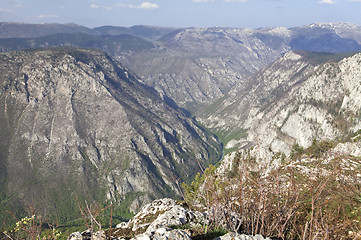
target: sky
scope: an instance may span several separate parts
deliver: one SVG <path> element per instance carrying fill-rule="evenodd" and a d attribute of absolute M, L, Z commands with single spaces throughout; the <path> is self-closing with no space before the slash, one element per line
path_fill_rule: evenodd
<path fill-rule="evenodd" d="M 234 27 L 238 28 L 283 27 L 292 27 L 306 25 L 317 22 L 346 22 L 361 25 L 361 0 L 0 0 L 0 22 L 50 23 L 74 23 L 93 28 L 106 25 L 129 27 L 135 25 L 147 25 L 169 27 Z"/>

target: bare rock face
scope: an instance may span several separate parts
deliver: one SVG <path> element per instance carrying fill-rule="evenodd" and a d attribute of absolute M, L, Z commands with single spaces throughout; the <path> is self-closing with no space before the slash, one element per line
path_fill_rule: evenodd
<path fill-rule="evenodd" d="M 5 199 L 14 196 L 22 202 L 27 202 L 30 198 L 46 213 L 48 208 L 54 211 L 61 206 L 65 206 L 69 209 L 76 204 L 76 198 L 85 199 L 93 199 L 102 202 L 106 200 L 137 207 L 156 197 L 177 193 L 176 181 L 191 176 L 197 169 L 196 157 L 204 164 L 219 161 L 221 148 L 216 138 L 203 129 L 177 109 L 167 98 L 162 98 L 155 90 L 140 83 L 134 74 L 105 54 L 97 51 L 71 48 L 52 49 L 5 53 L 0 55 L 0 116 L 1 124 L 0 157 L 1 175 Z"/>
<path fill-rule="evenodd" d="M 226 97 L 200 114 L 200 118 L 203 123 L 215 131 L 223 133 L 228 140 L 225 148 L 248 148 L 253 147 L 253 152 L 261 159 L 270 160 L 273 152 L 281 152 L 289 155 L 293 145 L 298 144 L 303 147 L 309 147 L 314 139 L 319 141 L 340 139 L 361 128 L 360 76 L 361 54 L 356 54 L 340 60 L 338 55 L 297 52 L 291 51 L 268 67 L 261 71 L 250 80 L 248 84 L 239 85 L 230 91 Z"/>

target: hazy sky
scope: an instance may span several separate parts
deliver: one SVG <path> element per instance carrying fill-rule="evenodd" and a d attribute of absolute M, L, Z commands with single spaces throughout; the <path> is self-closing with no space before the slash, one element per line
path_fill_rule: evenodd
<path fill-rule="evenodd" d="M 0 22 L 52 23 L 75 23 L 90 27 L 106 25 L 120 26 L 145 25 L 151 25 L 175 27 L 211 27 L 215 26 L 230 27 L 249 27 L 253 28 L 281 26 L 288 27 L 304 25 L 316 22 L 348 22 L 361 25 L 361 0 L 0 0 Z"/>

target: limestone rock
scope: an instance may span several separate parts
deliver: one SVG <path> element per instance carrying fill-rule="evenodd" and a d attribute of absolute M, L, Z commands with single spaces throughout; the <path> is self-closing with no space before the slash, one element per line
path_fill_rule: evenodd
<path fill-rule="evenodd" d="M 334 151 L 338 153 L 338 154 L 345 155 L 349 155 L 357 157 L 361 157 L 361 142 L 348 142 L 346 143 L 340 143 L 335 147 Z"/>
<path fill-rule="evenodd" d="M 95 240 L 107 240 L 107 238 L 104 231 L 97 231 L 97 232 L 93 234 L 92 239 Z"/>
<path fill-rule="evenodd" d="M 131 240 L 190 240 L 192 235 L 191 228 L 197 226 L 195 227 L 205 226 L 209 224 L 206 213 L 203 213 L 189 210 L 180 203 L 172 199 L 165 198 L 156 200 L 149 204 L 143 207 L 139 213 L 126 223 L 122 223 L 116 226 L 116 229 L 113 229 L 111 239 L 122 239 L 127 238 L 133 234 L 137 234 Z M 250 236 L 233 233 L 229 233 L 224 236 L 216 239 L 219 240 L 229 240 L 233 239 L 246 240 L 269 240 L 269 238 L 264 238 L 261 236 Z M 77 233 L 71 234 L 68 240 L 81 240 L 86 239 L 85 233 L 90 233 L 86 231 L 81 234 Z M 105 239 L 105 232 L 98 232 L 93 235 L 94 239 L 102 240 Z M 175 227 L 183 227 L 188 225 L 189 229 L 172 229 Z M 120 232 L 124 232 L 121 235 Z"/>
<path fill-rule="evenodd" d="M 66 239 L 69 240 L 83 240 L 83 235 L 79 232 L 75 232 L 71 234 L 70 234 L 68 238 Z"/>
<path fill-rule="evenodd" d="M 185 230 L 175 229 L 175 230 L 164 228 L 161 228 L 157 229 L 152 237 L 153 240 L 191 240 L 191 235 Z"/>
<path fill-rule="evenodd" d="M 341 139 L 361 128 L 360 110 L 361 106 L 361 73 L 360 69 L 361 63 L 361 54 L 344 55 L 301 52 L 291 51 L 249 79 L 247 84 L 239 84 L 214 106 L 211 106 L 198 116 L 200 121 L 215 131 L 224 133 L 229 142 L 225 146 L 231 149 L 252 149 L 252 155 L 265 164 L 269 164 L 272 160 L 275 153 L 290 154 L 293 147 L 296 143 L 305 148 L 310 147 L 313 141 Z M 359 154 L 356 147 L 348 148 L 355 154 Z"/>
<path fill-rule="evenodd" d="M 158 216 L 156 220 L 151 223 L 147 230 L 147 232 L 152 232 L 161 227 L 174 226 L 179 226 L 187 224 L 191 224 L 189 225 L 200 223 L 204 224 L 206 221 L 205 214 L 198 212 L 194 212 L 186 209 L 180 206 L 177 205 L 172 208 L 164 213 Z"/>
<path fill-rule="evenodd" d="M 152 239 L 150 235 L 145 233 L 144 234 L 140 234 L 133 238 L 131 239 L 134 240 L 151 240 Z"/>
<path fill-rule="evenodd" d="M 252 236 L 250 235 L 241 234 L 230 232 L 232 233 L 227 233 L 226 235 L 213 239 L 216 240 L 270 240 L 270 238 L 264 238 L 263 236 L 259 235 Z"/>
<path fill-rule="evenodd" d="M 190 225 L 199 223 L 203 224 L 207 222 L 205 214 L 200 212 L 190 210 L 182 207 L 177 201 L 167 198 L 156 200 L 149 204 L 143 207 L 140 212 L 133 217 L 129 222 L 119 224 L 116 228 L 132 228 L 132 231 L 136 231 L 139 229 L 144 229 L 148 233 L 154 233 L 157 229 L 162 228 L 173 226 L 179 226 L 187 224 L 191 224 Z"/>

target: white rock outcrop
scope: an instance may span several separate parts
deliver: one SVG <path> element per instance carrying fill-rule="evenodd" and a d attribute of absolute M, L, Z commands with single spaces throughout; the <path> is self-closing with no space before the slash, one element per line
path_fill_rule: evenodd
<path fill-rule="evenodd" d="M 137 231 L 139 229 L 146 229 L 146 233 L 154 233 L 157 229 L 162 228 L 173 226 L 179 226 L 187 224 L 194 224 L 198 223 L 203 224 L 206 222 L 206 214 L 196 211 L 192 211 L 183 207 L 176 201 L 172 199 L 168 198 L 156 200 L 149 204 L 143 207 L 141 211 L 134 216 L 129 222 L 120 224 L 116 227 L 123 228 L 130 228 L 134 231 Z"/>
<path fill-rule="evenodd" d="M 232 233 L 227 233 L 226 235 L 213 239 L 216 240 L 270 240 L 270 238 L 264 238 L 263 236 L 259 235 L 252 236 L 248 235 L 235 233 L 231 232 Z"/>
<path fill-rule="evenodd" d="M 142 208 L 140 212 L 129 221 L 118 225 L 113 229 L 111 239 L 115 240 L 130 239 L 126 236 L 119 233 L 124 231 L 129 233 L 129 231 L 138 232 L 138 234 L 131 239 L 134 240 L 191 240 L 192 234 L 191 229 L 186 229 L 195 226 L 201 227 L 208 225 L 207 214 L 205 213 L 190 210 L 177 201 L 167 198 L 156 200 Z M 251 236 L 235 233 L 229 233 L 219 238 L 215 238 L 218 240 L 229 240 L 233 239 L 242 240 L 269 240 L 269 238 L 264 238 L 259 235 L 255 236 Z M 82 233 L 78 232 L 72 233 L 67 240 L 83 240 L 90 239 L 89 230 Z M 104 232 L 100 231 L 93 235 L 94 239 L 101 240 L 107 240 L 110 236 L 106 237 Z M 174 227 L 178 227 L 181 229 L 174 229 Z"/>

